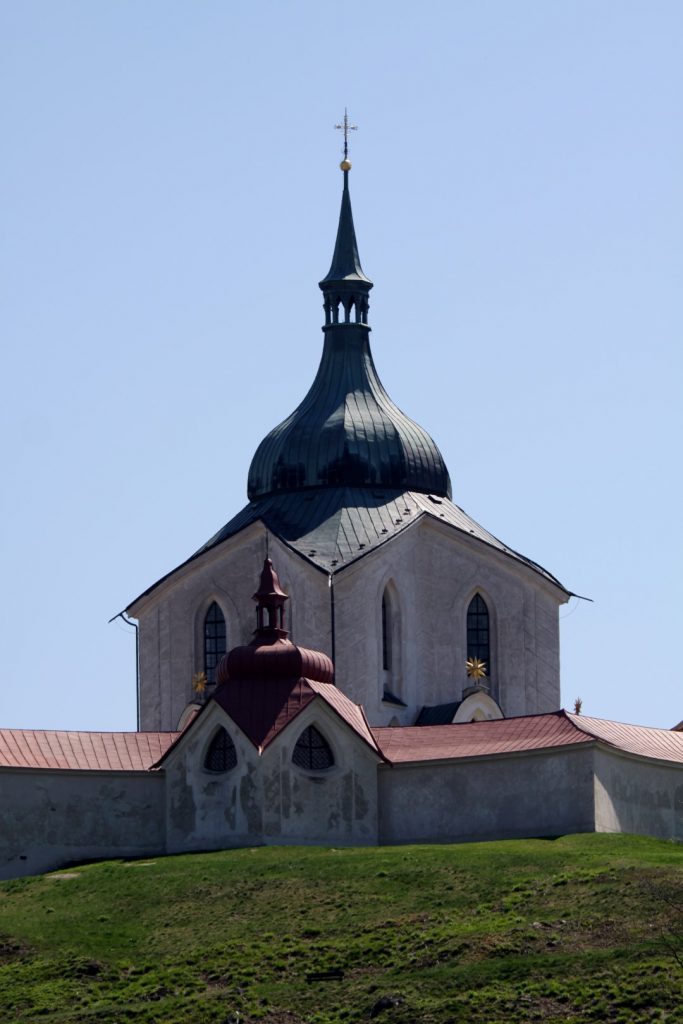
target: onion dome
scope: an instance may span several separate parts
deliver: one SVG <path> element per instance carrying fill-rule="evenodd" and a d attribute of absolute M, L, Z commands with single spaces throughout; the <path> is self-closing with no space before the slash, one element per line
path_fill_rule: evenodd
<path fill-rule="evenodd" d="M 232 682 L 257 681 L 261 683 L 307 679 L 325 683 L 333 683 L 334 673 L 332 661 L 323 653 L 296 646 L 288 639 L 288 632 L 284 626 L 284 604 L 289 598 L 282 589 L 276 572 L 270 559 L 265 559 L 259 587 L 253 597 L 257 604 L 256 612 L 257 624 L 253 639 L 249 645 L 234 648 L 223 657 L 217 668 L 216 676 L 219 687 Z"/>
<path fill-rule="evenodd" d="M 278 493 L 329 487 L 391 488 L 451 497 L 451 487 L 447 468 L 438 447 L 424 429 L 405 415 L 388 396 L 377 374 L 370 349 L 368 320 L 370 281 L 361 267 L 354 227 L 348 181 L 350 161 L 343 161 L 344 184 L 336 242 L 329 272 L 319 285 L 323 293 L 325 315 L 323 355 L 315 380 L 299 407 L 265 437 L 256 451 L 249 470 L 248 495 L 251 501 Z"/>

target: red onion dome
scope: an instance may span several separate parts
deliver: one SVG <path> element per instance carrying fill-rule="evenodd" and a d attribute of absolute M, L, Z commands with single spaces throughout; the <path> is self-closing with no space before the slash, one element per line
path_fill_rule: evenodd
<path fill-rule="evenodd" d="M 296 646 L 285 638 L 278 638 L 272 643 L 257 637 L 251 644 L 234 648 L 223 657 L 217 668 L 216 678 L 219 685 L 229 681 L 257 679 L 262 680 L 272 679 L 276 680 L 305 678 L 327 683 L 334 683 L 334 671 L 331 659 L 323 653 Z"/>
<path fill-rule="evenodd" d="M 284 625 L 284 604 L 289 598 L 282 588 L 271 561 L 267 558 L 264 563 L 259 586 L 252 599 L 257 603 L 256 613 L 257 627 L 251 644 L 234 648 L 224 656 L 217 667 L 216 680 L 219 685 L 232 681 L 256 679 L 290 680 L 295 681 L 302 678 L 328 683 L 334 683 L 334 670 L 332 660 L 324 653 L 296 646 L 288 639 L 288 633 Z"/>

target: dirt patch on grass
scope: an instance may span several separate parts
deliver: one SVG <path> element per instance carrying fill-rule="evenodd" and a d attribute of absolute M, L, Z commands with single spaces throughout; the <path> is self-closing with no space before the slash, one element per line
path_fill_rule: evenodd
<path fill-rule="evenodd" d="M 288 1011 L 275 1011 L 268 1012 L 260 1018 L 261 1024 L 304 1024 L 304 1019 Z"/>
<path fill-rule="evenodd" d="M 0 964 L 8 963 L 25 955 L 30 952 L 30 947 L 16 940 L 6 936 L 0 936 Z"/>
<path fill-rule="evenodd" d="M 520 1002 L 520 1008 L 524 1010 L 524 1019 L 530 1021 L 538 1020 L 547 1021 L 559 1021 L 570 1018 L 576 1020 L 576 1009 L 566 1000 L 560 1001 L 556 999 L 545 997 L 521 997 Z"/>

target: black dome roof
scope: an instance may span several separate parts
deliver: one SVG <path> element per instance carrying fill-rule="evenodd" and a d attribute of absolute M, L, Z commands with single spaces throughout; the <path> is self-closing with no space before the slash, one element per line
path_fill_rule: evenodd
<path fill-rule="evenodd" d="M 332 266 L 320 285 L 323 292 L 326 317 L 324 351 L 313 386 L 297 409 L 262 440 L 249 469 L 248 496 L 252 500 L 276 493 L 326 487 L 389 487 L 451 497 L 449 475 L 440 451 L 429 435 L 394 404 L 379 381 L 370 350 L 367 320 L 371 282 L 363 272 L 358 253 L 348 187 L 348 170 L 345 174 L 341 208 Z"/>
<path fill-rule="evenodd" d="M 392 487 L 450 497 L 451 491 L 448 471 L 438 448 L 429 435 L 397 407 L 385 391 L 375 369 L 365 325 L 348 324 L 327 332 L 321 363 L 312 387 L 299 407 L 284 421 L 270 432 L 259 445 L 249 469 L 248 495 L 251 500 L 273 493 L 319 487 Z"/>

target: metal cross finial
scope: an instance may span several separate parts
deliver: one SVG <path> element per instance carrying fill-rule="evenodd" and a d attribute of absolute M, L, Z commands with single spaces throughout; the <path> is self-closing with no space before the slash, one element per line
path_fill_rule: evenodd
<path fill-rule="evenodd" d="M 343 123 L 336 124 L 334 127 L 338 130 L 342 130 L 344 134 L 344 159 L 348 159 L 348 135 L 349 131 L 358 130 L 358 126 L 349 123 L 347 109 L 345 108 L 344 118 Z"/>

